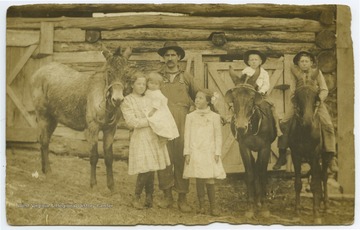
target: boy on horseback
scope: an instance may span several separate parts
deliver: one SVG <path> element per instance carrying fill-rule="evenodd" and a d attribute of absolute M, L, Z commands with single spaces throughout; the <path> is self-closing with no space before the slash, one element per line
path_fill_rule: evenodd
<path fill-rule="evenodd" d="M 334 157 L 336 150 L 335 144 L 336 145 L 334 128 L 331 119 L 330 115 L 327 109 L 325 104 L 323 103 L 326 98 L 328 94 L 328 89 L 324 77 L 321 72 L 318 68 L 314 68 L 315 59 L 314 55 L 306 51 L 302 51 L 295 55 L 293 61 L 294 65 L 290 68 L 295 81 L 295 87 L 298 88 L 304 85 L 311 85 L 316 87 L 319 91 L 319 101 L 316 102 L 317 112 L 320 118 L 324 147 L 323 145 L 325 151 L 332 155 L 331 160 L 329 167 L 331 171 L 336 172 L 338 171 L 338 167 Z M 273 168 L 276 170 L 286 163 L 286 149 L 288 146 L 287 140 L 288 134 L 288 127 L 284 130 L 285 134 L 283 137 L 279 139 L 279 158 Z M 288 126 L 289 121 L 293 117 L 294 113 L 294 108 L 290 108 L 286 113 L 281 123 Z M 291 93 L 293 94 L 295 90 Z"/>
<path fill-rule="evenodd" d="M 270 86 L 269 76 L 267 71 L 260 66 L 265 63 L 266 59 L 265 55 L 259 51 L 255 50 L 250 50 L 244 53 L 244 61 L 247 66 L 242 72 L 241 78 L 245 78 L 245 83 L 255 86 L 255 89 L 262 95 L 264 100 L 266 104 L 271 106 L 271 110 L 275 121 L 276 131 L 277 136 L 282 136 L 283 134 L 280 128 L 279 119 L 277 114 L 276 109 L 272 102 L 268 101 L 266 95 L 267 91 L 269 90 Z M 233 68 L 230 65 L 230 75 L 235 75 Z"/>

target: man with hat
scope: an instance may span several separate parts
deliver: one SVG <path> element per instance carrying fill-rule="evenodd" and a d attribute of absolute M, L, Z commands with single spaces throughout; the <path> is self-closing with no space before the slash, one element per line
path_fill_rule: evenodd
<path fill-rule="evenodd" d="M 291 72 L 294 77 L 295 83 L 296 88 L 300 87 L 304 85 L 312 85 L 316 87 L 319 91 L 319 95 L 320 101 L 317 102 L 318 110 L 317 112 L 320 118 L 322 132 L 323 136 L 324 148 L 326 152 L 332 155 L 331 161 L 329 165 L 330 170 L 334 172 L 338 172 L 338 167 L 334 156 L 336 151 L 335 133 L 331 118 L 329 113 L 324 102 L 329 92 L 325 81 L 324 77 L 319 69 L 314 67 L 315 61 L 314 55 L 306 51 L 302 51 L 297 53 L 293 59 L 293 64 L 295 64 L 291 66 Z M 286 163 L 286 149 L 288 146 L 288 130 L 289 132 L 288 121 L 294 116 L 294 109 L 290 108 L 286 113 L 283 120 L 281 121 L 285 126 L 284 133 L 283 137 L 279 139 L 279 158 L 273 168 L 276 170 Z M 296 89 L 292 89 L 292 97 L 293 95 Z"/>
<path fill-rule="evenodd" d="M 184 145 L 184 140 L 185 118 L 189 111 L 194 108 L 194 99 L 198 88 L 194 82 L 194 78 L 191 74 L 180 69 L 179 65 L 179 61 L 183 59 L 185 55 L 185 51 L 174 41 L 167 41 L 162 48 L 158 49 L 158 53 L 164 60 L 164 64 L 159 73 L 163 76 L 164 84 L 161 89 L 162 93 L 168 98 L 168 106 L 175 120 L 180 136 L 177 138 L 168 142 L 167 146 L 170 157 L 171 163 L 166 169 L 158 171 L 159 187 L 164 193 L 164 199 L 158 205 L 163 208 L 171 207 L 173 203 L 172 188 L 178 193 L 178 207 L 183 212 L 191 212 L 191 207 L 187 204 L 186 195 L 189 191 L 189 179 L 183 179 L 184 161 L 183 151 Z"/>

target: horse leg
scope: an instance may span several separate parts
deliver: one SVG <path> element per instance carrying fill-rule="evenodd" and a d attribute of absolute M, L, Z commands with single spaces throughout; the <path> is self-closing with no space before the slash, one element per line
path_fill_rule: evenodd
<path fill-rule="evenodd" d="M 38 114 L 37 119 L 38 123 L 39 139 L 41 155 L 42 167 L 42 172 L 46 174 L 51 172 L 51 167 L 49 162 L 49 158 L 48 154 L 49 150 L 49 145 L 52 134 L 54 131 L 57 125 L 57 123 L 56 119 L 50 116 L 46 115 L 42 115 Z"/>
<path fill-rule="evenodd" d="M 98 140 L 99 126 L 94 122 L 90 122 L 87 130 L 86 131 L 86 135 L 89 146 L 90 158 L 90 187 L 93 188 L 93 186 L 97 184 L 96 177 L 96 167 L 98 160 L 99 157 L 98 152 Z"/>
<path fill-rule="evenodd" d="M 270 216 L 270 212 L 267 206 L 266 198 L 267 184 L 267 168 L 270 156 L 270 150 L 271 152 L 270 144 L 267 145 L 258 152 L 257 167 L 257 171 L 259 175 L 259 180 L 258 180 L 260 183 L 259 187 L 259 191 L 261 206 L 261 215 L 264 217 L 268 217 Z"/>
<path fill-rule="evenodd" d="M 300 153 L 295 150 L 294 151 L 294 147 L 291 151 L 292 158 L 295 174 L 294 189 L 295 187 L 295 212 L 297 216 L 299 216 L 301 207 L 300 206 L 300 193 L 302 189 L 301 172 L 301 157 Z"/>
<path fill-rule="evenodd" d="M 105 128 L 103 131 L 103 143 L 104 159 L 106 167 L 107 175 L 107 185 L 110 190 L 113 191 L 114 187 L 113 172 L 112 163 L 113 165 L 113 145 L 114 137 L 116 130 L 116 125 L 113 126 L 109 128 Z"/>
<path fill-rule="evenodd" d="M 244 215 L 248 218 L 253 218 L 254 216 L 254 201 L 255 191 L 254 178 L 255 180 L 254 170 L 255 162 L 250 150 L 244 146 L 243 146 L 239 144 L 242 161 L 245 167 L 245 172 L 247 189 L 248 201 L 248 209 Z"/>
<path fill-rule="evenodd" d="M 328 174 L 327 170 L 332 156 L 329 154 L 325 152 L 322 152 L 322 170 L 321 168 L 322 174 L 322 178 L 323 192 L 323 196 L 324 206 L 325 212 L 328 212 L 329 204 L 328 193 L 327 184 L 328 178 Z"/>
<path fill-rule="evenodd" d="M 310 185 L 313 196 L 313 210 L 314 220 L 315 224 L 321 224 L 320 209 L 320 205 L 322 194 L 322 174 L 320 165 L 318 157 L 316 155 L 312 155 L 315 156 L 311 160 L 311 175 L 312 177 Z"/>

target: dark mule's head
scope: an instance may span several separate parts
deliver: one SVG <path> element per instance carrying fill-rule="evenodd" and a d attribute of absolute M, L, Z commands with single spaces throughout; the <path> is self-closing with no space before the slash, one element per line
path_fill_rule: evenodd
<path fill-rule="evenodd" d="M 246 84 L 238 84 L 235 88 L 231 89 L 226 93 L 225 98 L 226 102 L 233 105 L 234 113 L 234 124 L 236 129 L 242 134 L 246 134 L 250 120 L 253 115 L 255 111 L 255 105 L 259 103 L 262 99 L 262 96 L 255 90 L 253 86 Z"/>
<path fill-rule="evenodd" d="M 297 116 L 300 120 L 301 121 L 301 125 L 306 126 L 311 126 L 314 122 L 315 114 L 316 116 L 318 107 L 320 100 L 320 99 L 318 95 L 318 90 L 314 87 L 307 85 L 305 86 L 299 87 L 295 92 L 293 100 L 296 109 L 295 112 Z"/>
<path fill-rule="evenodd" d="M 119 106 L 124 99 L 124 95 L 123 93 L 126 82 L 125 76 L 128 68 L 128 60 L 132 52 L 132 48 L 127 48 L 123 51 L 119 47 L 113 54 L 106 50 L 102 51 L 103 56 L 106 58 L 106 79 L 107 89 L 106 87 L 107 100 L 115 107 Z"/>

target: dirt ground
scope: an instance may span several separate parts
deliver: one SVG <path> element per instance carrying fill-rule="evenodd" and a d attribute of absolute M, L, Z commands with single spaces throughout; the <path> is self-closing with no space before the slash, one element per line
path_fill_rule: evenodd
<path fill-rule="evenodd" d="M 40 154 L 36 149 L 12 148 L 7 148 L 6 153 L 7 172 L 6 179 L 6 217 L 9 225 L 135 225 L 139 224 L 158 225 L 202 225 L 216 222 L 221 223 L 267 225 L 279 224 L 286 225 L 313 225 L 312 208 L 312 201 L 309 195 L 304 192 L 302 199 L 302 213 L 301 218 L 296 218 L 294 211 L 294 200 L 293 179 L 284 173 L 270 173 L 268 189 L 268 200 L 271 213 L 269 219 L 257 215 L 253 218 L 249 219 L 245 217 L 246 205 L 246 190 L 242 174 L 230 174 L 226 180 L 217 181 L 216 192 L 218 204 L 221 213 L 221 217 L 212 217 L 209 213 L 209 205 L 207 202 L 207 211 L 206 215 L 196 214 L 197 203 L 195 182 L 191 180 L 188 202 L 193 208 L 193 212 L 185 214 L 180 212 L 175 204 L 171 209 L 160 209 L 155 204 L 162 198 L 162 192 L 158 190 L 156 181 L 154 197 L 154 207 L 149 209 L 137 210 L 131 207 L 136 177 L 127 175 L 127 163 L 123 160 L 116 160 L 113 165 L 115 184 L 115 192 L 110 192 L 106 186 L 106 173 L 103 159 L 99 160 L 97 168 L 97 186 L 91 190 L 89 185 L 90 177 L 90 167 L 89 160 L 72 154 L 50 154 L 52 173 L 46 176 L 41 173 Z M 341 197 L 330 198 L 330 208 L 329 213 L 322 213 L 322 220 L 324 225 L 351 225 L 354 220 L 354 199 Z"/>

